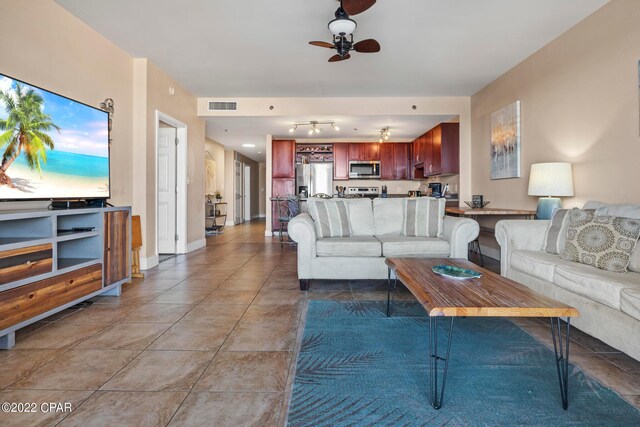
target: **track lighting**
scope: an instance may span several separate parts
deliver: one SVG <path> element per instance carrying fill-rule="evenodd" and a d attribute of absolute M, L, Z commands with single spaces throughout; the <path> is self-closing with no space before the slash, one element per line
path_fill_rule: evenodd
<path fill-rule="evenodd" d="M 320 133 L 322 129 L 319 125 L 329 125 L 336 131 L 340 130 L 339 126 L 336 125 L 334 121 L 318 122 L 320 121 L 311 121 L 298 123 L 293 124 L 291 128 L 289 128 L 289 133 L 294 133 L 299 126 L 311 126 L 311 128 L 308 132 L 309 135 L 318 134 Z"/>
<path fill-rule="evenodd" d="M 381 144 L 383 141 L 384 140 L 388 140 L 391 134 L 389 125 L 386 127 L 380 130 L 380 134 L 379 141 Z"/>

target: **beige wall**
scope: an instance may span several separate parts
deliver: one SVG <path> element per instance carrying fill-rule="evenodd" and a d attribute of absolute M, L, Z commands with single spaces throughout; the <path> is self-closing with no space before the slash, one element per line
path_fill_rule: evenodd
<path fill-rule="evenodd" d="M 266 163 L 259 163 L 259 215 L 262 217 L 266 216 Z"/>
<path fill-rule="evenodd" d="M 111 154 L 111 203 L 118 205 L 130 205 L 132 201 L 132 89 L 132 58 L 109 41 L 87 26 L 51 0 L 0 0 L 2 23 L 0 27 L 0 72 L 90 105 L 98 107 L 100 102 L 109 97 L 114 100 L 115 112 L 113 119 Z M 0 203 L 0 209 L 34 208 L 48 205 L 48 203 L 33 202 L 29 203 Z"/>
<path fill-rule="evenodd" d="M 538 198 L 526 196 L 531 163 L 554 161 L 568 161 L 574 164 L 575 197 L 565 199 L 565 206 L 582 205 L 586 200 L 595 199 L 610 202 L 640 202 L 640 169 L 637 162 L 640 157 L 638 76 L 638 61 L 640 57 L 640 2 L 636 0 L 614 0 L 474 95 L 471 100 L 472 126 L 472 194 L 483 194 L 493 206 L 509 208 L 535 208 Z M 522 178 L 490 181 L 489 174 L 490 113 L 518 99 L 521 101 L 522 163 Z"/>
<path fill-rule="evenodd" d="M 216 164 L 216 186 L 215 191 L 219 191 L 224 197 L 224 175 L 225 171 L 224 154 L 225 149 L 224 146 L 210 139 L 205 138 L 205 149 L 213 158 Z M 209 157 L 205 152 L 205 158 L 209 158 Z"/>
<path fill-rule="evenodd" d="M 136 87 L 144 84 L 144 88 L 138 87 L 136 93 L 142 95 L 134 99 L 136 116 L 136 150 L 134 150 L 134 193 L 133 212 L 142 216 L 142 228 L 144 245 L 141 252 L 143 266 L 150 267 L 155 264 L 157 255 L 156 246 L 156 213 L 157 207 L 156 182 L 156 113 L 160 112 L 187 125 L 187 248 L 197 245 L 204 240 L 204 129 L 204 120 L 196 116 L 196 98 L 151 62 L 145 59 L 136 59 L 134 70 Z M 173 87 L 173 96 L 169 91 Z M 146 97 L 142 96 L 146 92 Z"/>

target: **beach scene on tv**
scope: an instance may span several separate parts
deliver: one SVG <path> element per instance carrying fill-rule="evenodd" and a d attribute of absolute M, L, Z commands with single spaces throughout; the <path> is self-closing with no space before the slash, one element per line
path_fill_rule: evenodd
<path fill-rule="evenodd" d="M 0 199 L 108 198 L 109 194 L 108 123 L 108 113 L 13 79 L 0 74 Z"/>

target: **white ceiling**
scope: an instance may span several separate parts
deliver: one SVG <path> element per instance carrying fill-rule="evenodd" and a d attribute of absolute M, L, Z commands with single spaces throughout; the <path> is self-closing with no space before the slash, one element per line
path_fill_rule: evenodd
<path fill-rule="evenodd" d="M 382 46 L 381 52 L 374 54 L 353 53 L 351 60 L 335 63 L 326 62 L 335 51 L 307 45 L 310 40 L 331 40 L 327 25 L 338 5 L 337 0 L 108 0 L 55 0 L 62 6 L 133 56 L 148 58 L 198 97 L 317 97 L 340 96 L 362 97 L 407 96 L 470 96 L 605 4 L 607 0 L 380 0 L 369 10 L 354 17 L 359 26 L 354 33 L 355 41 L 375 37 Z M 208 136 L 236 149 L 238 139 L 230 138 L 231 132 L 219 134 L 217 129 L 255 125 L 278 135 L 281 123 L 274 121 L 267 127 L 264 119 L 207 119 Z M 265 138 L 246 128 L 235 132 L 245 132 L 246 141 Z"/>
<path fill-rule="evenodd" d="M 259 162 L 265 162 L 265 150 L 266 140 L 265 135 L 272 134 L 274 138 L 295 138 L 298 142 L 327 141 L 378 141 L 381 128 L 389 126 L 391 131 L 391 137 L 389 141 L 410 141 L 440 123 L 457 119 L 456 117 L 441 115 L 430 116 L 315 116 L 279 117 L 218 117 L 206 119 L 206 133 L 208 137 L 225 145 Z M 321 133 L 313 136 L 308 135 L 309 126 L 301 126 L 293 133 L 288 132 L 294 123 L 308 122 L 312 120 L 321 122 L 334 121 L 340 130 L 336 131 L 329 125 L 320 125 Z M 256 147 L 242 147 L 242 144 L 254 144 Z"/>

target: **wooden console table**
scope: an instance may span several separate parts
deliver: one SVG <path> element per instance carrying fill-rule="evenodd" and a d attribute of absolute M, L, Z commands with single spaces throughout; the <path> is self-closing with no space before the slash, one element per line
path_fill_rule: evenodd
<path fill-rule="evenodd" d="M 499 208 L 477 208 L 455 207 L 445 207 L 445 213 L 452 216 L 467 217 L 476 220 L 480 217 L 495 216 L 515 216 L 524 217 L 524 219 L 535 219 L 536 211 L 532 210 L 509 209 Z M 470 249 L 477 252 L 480 257 L 481 266 L 484 266 L 484 263 L 478 236 L 475 240 L 469 243 Z"/>

